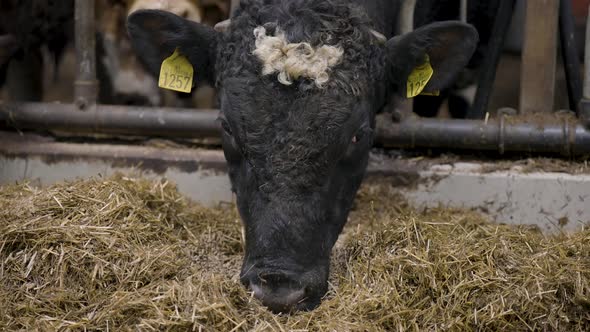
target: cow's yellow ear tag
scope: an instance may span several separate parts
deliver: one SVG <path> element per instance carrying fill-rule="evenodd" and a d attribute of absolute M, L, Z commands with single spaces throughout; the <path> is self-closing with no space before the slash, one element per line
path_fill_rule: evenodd
<path fill-rule="evenodd" d="M 165 89 L 188 93 L 190 93 L 192 88 L 194 70 L 192 65 L 185 56 L 181 54 L 177 48 L 172 55 L 163 61 L 161 67 L 158 86 Z"/>
<path fill-rule="evenodd" d="M 407 98 L 412 98 L 420 95 L 431 78 L 432 78 L 434 71 L 430 63 L 428 55 L 426 55 L 424 63 L 413 70 L 409 76 L 407 82 Z M 438 90 L 437 92 L 423 93 L 425 95 L 438 95 Z"/>

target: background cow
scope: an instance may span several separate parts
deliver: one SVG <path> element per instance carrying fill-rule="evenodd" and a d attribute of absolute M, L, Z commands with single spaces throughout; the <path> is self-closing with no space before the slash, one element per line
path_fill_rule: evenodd
<path fill-rule="evenodd" d="M 442 90 L 439 96 L 431 96 L 419 95 L 414 100 L 414 112 L 420 116 L 429 117 L 436 117 L 442 105 L 446 101 L 450 116 L 454 118 L 465 118 L 475 96 L 477 80 L 491 39 L 494 24 L 499 6 L 499 0 L 490 0 L 486 1 L 467 1 L 467 22 L 477 29 L 479 36 L 479 40 L 476 50 L 465 69 L 461 71 L 459 77 L 447 88 Z M 435 21 L 460 20 L 460 0 L 417 0 L 414 16 L 414 23 L 415 29 Z"/>
<path fill-rule="evenodd" d="M 125 28 L 126 19 L 129 14 L 142 9 L 155 9 L 167 11 L 195 22 L 200 22 L 203 17 L 197 0 L 98 0 L 97 5 L 97 15 L 99 35 L 100 40 L 99 45 L 101 49 L 97 61 L 105 70 L 100 74 L 101 88 L 100 102 L 111 104 L 141 105 L 158 106 L 191 106 L 191 96 L 178 95 L 164 90 L 159 89 L 156 78 L 145 71 L 138 61 L 131 47 Z"/>
<path fill-rule="evenodd" d="M 72 86 L 76 76 L 76 62 L 73 42 L 74 32 L 74 1 L 30 0 L 19 1 L 13 0 L 0 0 L 0 87 L 4 87 L 2 98 L 11 100 L 34 101 L 54 101 L 69 102 L 73 101 Z M 129 14 L 141 9 L 156 9 L 168 11 L 192 21 L 199 22 L 204 20 L 211 26 L 229 15 L 229 0 L 96 0 L 97 40 L 97 75 L 100 83 L 99 94 L 99 102 L 105 104 L 143 105 L 152 106 L 173 106 L 210 108 L 214 106 L 215 96 L 212 88 L 204 86 L 196 90 L 192 95 L 178 94 L 159 89 L 155 78 L 140 65 L 130 45 L 125 26 L 126 19 Z"/>
<path fill-rule="evenodd" d="M 42 78 L 43 66 L 52 63 L 57 64 L 67 45 L 73 37 L 74 15 L 74 0 L 0 0 L 0 88 L 8 81 L 9 94 L 15 100 L 40 100 L 42 96 Z M 47 48 L 48 59 L 44 60 L 41 48 Z"/>
<path fill-rule="evenodd" d="M 331 249 L 346 221 L 354 197 L 364 175 L 373 139 L 375 116 L 392 94 L 405 93 L 407 79 L 415 67 L 423 64 L 428 56 L 435 72 L 424 91 L 434 91 L 446 87 L 471 58 L 477 42 L 477 33 L 473 27 L 456 22 L 441 22 L 427 25 L 407 35 L 393 38 L 392 33 L 399 5 L 396 1 L 244 0 L 234 14 L 228 31 L 220 34 L 209 27 L 163 11 L 138 11 L 129 17 L 128 28 L 136 52 L 152 73 L 158 74 L 162 61 L 178 48 L 194 66 L 197 79 L 215 83 L 220 94 L 223 146 L 239 211 L 245 226 L 246 244 L 241 279 L 265 305 L 276 312 L 315 308 L 326 291 Z M 375 30 L 389 38 L 384 41 Z"/>

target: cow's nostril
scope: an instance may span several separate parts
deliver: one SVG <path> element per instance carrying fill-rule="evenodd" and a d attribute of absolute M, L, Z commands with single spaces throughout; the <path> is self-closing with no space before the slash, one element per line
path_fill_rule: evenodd
<path fill-rule="evenodd" d="M 313 283 L 314 279 L 309 277 L 314 270 L 309 270 L 303 273 L 297 271 L 272 268 L 252 268 L 245 267 L 239 280 L 252 292 L 253 297 L 257 299 L 273 313 L 282 313 L 289 314 L 299 311 L 305 311 L 314 309 L 320 304 L 321 298 L 326 292 L 323 284 Z"/>
<path fill-rule="evenodd" d="M 305 301 L 306 296 L 305 288 L 292 288 L 289 284 L 277 285 L 272 285 L 265 283 L 259 284 L 251 284 L 251 287 L 254 294 L 254 297 L 261 301 L 263 305 L 267 307 L 271 311 L 275 313 L 288 313 L 296 310 L 299 304 Z"/>
<path fill-rule="evenodd" d="M 264 270 L 243 277 L 242 282 L 253 291 L 253 296 L 271 311 L 275 313 L 290 313 L 304 308 L 307 297 L 306 287 L 293 276 L 282 272 Z"/>
<path fill-rule="evenodd" d="M 259 280 L 260 278 L 261 283 L 266 285 L 269 286 L 273 286 L 273 285 L 277 286 L 294 283 L 288 276 L 282 273 L 274 272 L 268 272 L 264 273 L 264 272 L 258 275 Z"/>

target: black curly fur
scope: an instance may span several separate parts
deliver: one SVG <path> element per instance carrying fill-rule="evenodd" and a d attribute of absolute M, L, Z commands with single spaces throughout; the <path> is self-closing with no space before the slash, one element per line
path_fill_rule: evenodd
<path fill-rule="evenodd" d="M 217 58 L 217 81 L 221 88 L 225 88 L 228 101 L 240 104 L 240 119 L 236 120 L 241 148 L 255 166 L 254 173 L 271 193 L 293 186 L 310 191 L 316 190 L 340 155 L 332 150 L 343 144 L 339 140 L 350 138 L 350 133 L 341 138 L 342 127 L 356 109 L 354 105 L 362 100 L 375 100 L 376 85 L 383 81 L 385 60 L 379 61 L 384 55 L 384 49 L 369 32 L 371 25 L 367 16 L 360 8 L 344 0 L 321 1 L 313 0 L 272 1 L 266 0 L 244 0 L 232 19 L 231 30 L 224 36 Z M 262 64 L 252 53 L 254 46 L 253 30 L 259 26 L 280 27 L 292 43 L 306 41 L 315 46 L 326 44 L 340 46 L 344 51 L 343 61 L 332 69 L 330 80 L 324 88 L 319 88 L 307 79 L 301 77 L 293 86 L 283 87 L 273 75 L 261 76 Z M 291 122 L 295 116 L 301 125 L 310 128 L 304 136 L 295 128 L 289 128 L 288 118 Z M 280 140 L 288 142 L 290 146 L 280 144 Z M 228 117 L 233 116 L 233 110 L 229 110 Z"/>
<path fill-rule="evenodd" d="M 330 82 L 325 89 L 342 89 L 348 93 L 365 94 L 370 87 L 367 81 L 378 79 L 383 72 L 382 67 L 383 61 L 375 61 L 384 54 L 369 30 L 374 28 L 364 9 L 346 0 L 330 0 L 326 1 L 304 0 L 281 1 L 277 0 L 246 0 L 241 3 L 233 17 L 230 31 L 224 36 L 217 63 L 218 83 L 226 77 L 233 77 L 247 73 L 258 75 L 261 71 L 261 64 L 252 54 L 254 45 L 253 30 L 259 26 L 278 27 L 285 32 L 290 43 L 309 42 L 312 46 L 329 45 L 339 45 L 344 51 L 343 61 L 332 70 Z M 312 89 L 314 84 L 303 78 L 297 84 L 300 90 Z M 270 76 L 270 80 L 276 79 Z"/>

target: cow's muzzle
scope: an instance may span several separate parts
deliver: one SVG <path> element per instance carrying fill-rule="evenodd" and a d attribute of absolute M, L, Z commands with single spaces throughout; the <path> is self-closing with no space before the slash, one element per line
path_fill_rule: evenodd
<path fill-rule="evenodd" d="M 311 310 L 318 306 L 325 291 L 320 291 L 318 287 L 311 282 L 301 281 L 306 279 L 299 275 L 292 273 L 285 272 L 253 269 L 241 277 L 241 282 L 252 291 L 254 297 L 257 299 L 273 313 L 291 313 L 299 311 Z"/>

